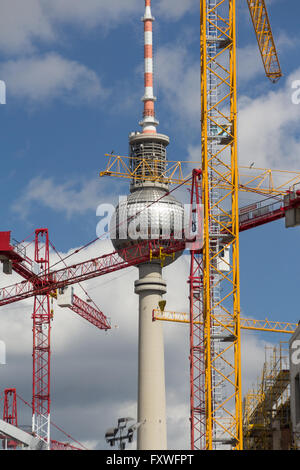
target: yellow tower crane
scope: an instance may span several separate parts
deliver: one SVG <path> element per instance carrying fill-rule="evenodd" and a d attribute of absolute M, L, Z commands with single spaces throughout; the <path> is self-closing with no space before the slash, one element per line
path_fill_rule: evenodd
<path fill-rule="evenodd" d="M 237 69 L 236 0 L 200 0 L 201 95 L 202 200 L 204 213 L 204 240 L 202 260 L 202 298 L 198 301 L 202 303 L 203 319 L 205 378 L 205 447 L 208 451 L 216 447 L 216 443 L 229 444 L 236 450 L 243 449 L 241 371 L 240 340 L 240 289 L 239 266 L 239 205 L 238 201 L 239 181 L 237 146 Z M 267 75 L 273 82 L 280 78 L 281 72 L 264 0 L 256 1 L 249 0 L 248 5 Z M 226 248 L 232 251 L 227 272 L 220 271 L 217 260 L 222 248 L 218 242 L 218 235 L 225 230 L 227 238 Z M 213 334 L 215 330 L 226 332 L 228 339 L 226 346 L 219 348 L 217 354 Z M 221 385 L 226 387 L 226 394 L 220 397 L 217 406 L 214 402 L 217 388 Z M 225 313 L 230 319 L 229 325 L 225 328 L 220 319 Z M 215 184 L 216 180 L 228 188 L 220 191 Z M 225 228 L 222 222 L 223 216 L 231 222 Z M 225 366 L 228 372 L 221 370 Z"/>

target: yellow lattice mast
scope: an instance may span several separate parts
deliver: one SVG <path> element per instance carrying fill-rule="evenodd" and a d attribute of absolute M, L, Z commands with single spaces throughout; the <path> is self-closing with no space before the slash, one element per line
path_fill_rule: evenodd
<path fill-rule="evenodd" d="M 200 0 L 201 64 L 201 104 L 202 156 L 202 199 L 204 214 L 203 279 L 203 318 L 205 343 L 206 413 L 206 450 L 212 450 L 218 442 L 231 445 L 237 449 L 242 449 L 243 442 L 242 425 L 242 414 L 240 338 L 240 292 L 239 269 L 238 167 L 237 148 L 237 98 L 236 75 L 236 0 L 222 0 L 218 2 L 211 0 Z M 226 249 L 231 248 L 232 255 L 226 273 L 219 269 L 217 261 L 224 246 L 219 246 L 219 235 L 225 229 Z M 216 329 L 224 341 L 216 355 L 214 352 L 216 348 L 212 331 Z M 217 387 L 225 388 L 226 392 L 221 398 L 217 406 L 214 403 Z M 214 182 L 218 180 L 228 187 L 222 191 L 216 190 Z M 221 222 L 221 215 L 230 220 L 230 229 L 226 229 Z M 225 314 L 232 320 L 228 323 L 223 323 L 221 317 Z M 226 365 L 226 374 L 222 369 Z"/>
<path fill-rule="evenodd" d="M 205 350 L 206 449 L 210 450 L 221 445 L 229 444 L 236 450 L 243 449 L 240 333 L 241 324 L 240 315 L 239 242 L 239 205 L 238 201 L 239 181 L 237 146 L 237 86 L 236 53 L 237 49 L 236 28 L 236 0 L 200 0 L 201 96 L 201 113 L 202 199 L 204 215 L 203 276 L 203 327 Z M 272 34 L 264 2 L 260 1 L 248 1 L 250 11 L 267 76 L 275 82 L 281 74 Z M 223 249 L 231 249 L 231 256 L 227 268 L 221 269 L 218 262 Z M 224 239 L 220 244 L 220 233 L 224 234 Z M 225 219 L 230 222 L 225 226 L 221 221 Z M 224 315 L 231 320 L 224 323 Z M 220 388 L 226 391 L 222 393 L 217 393 Z"/>

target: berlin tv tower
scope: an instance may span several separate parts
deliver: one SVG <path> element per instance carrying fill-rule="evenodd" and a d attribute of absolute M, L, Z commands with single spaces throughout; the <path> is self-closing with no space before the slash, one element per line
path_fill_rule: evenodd
<path fill-rule="evenodd" d="M 137 177 L 131 181 L 130 194 L 125 201 L 120 202 L 112 220 L 117 228 L 112 239 L 115 248 L 119 250 L 147 239 L 159 239 L 162 246 L 168 237 L 182 238 L 183 228 L 183 205 L 168 193 L 168 185 L 161 182 L 153 181 L 153 175 L 159 176 L 165 173 L 167 161 L 166 149 L 169 144 L 169 137 L 157 132 L 158 121 L 155 116 L 155 104 L 153 72 L 153 26 L 154 18 L 151 11 L 151 0 L 145 0 L 145 13 L 142 19 L 144 26 L 144 59 L 145 65 L 144 76 L 145 88 L 142 100 L 144 104 L 143 118 L 140 124 L 143 132 L 134 132 L 129 135 L 129 146 L 131 169 Z M 135 292 L 139 297 L 138 397 L 138 420 L 141 424 L 138 429 L 137 444 L 137 450 L 167 450 L 166 405 L 163 331 L 161 322 L 152 322 L 152 310 L 158 308 L 159 303 L 166 292 L 166 283 L 162 277 L 162 265 L 161 260 L 155 259 L 150 262 L 139 265 L 139 278 L 135 283 Z M 126 236 L 121 236 L 124 213 L 128 223 L 126 227 Z M 179 257 L 180 253 L 173 258 L 166 258 L 164 266 L 169 264 Z M 141 162 L 147 162 L 146 171 Z"/>

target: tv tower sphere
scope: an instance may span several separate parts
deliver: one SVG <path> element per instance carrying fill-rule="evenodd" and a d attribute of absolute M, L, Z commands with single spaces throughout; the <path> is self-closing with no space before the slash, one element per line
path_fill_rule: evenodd
<path fill-rule="evenodd" d="M 172 238 L 179 240 L 183 239 L 184 210 L 182 204 L 179 202 L 160 185 L 156 185 L 150 182 L 145 182 L 141 187 L 135 188 L 129 196 L 118 205 L 111 221 L 111 236 L 114 247 L 117 250 L 140 243 L 146 240 L 160 240 L 160 245 L 164 247 L 164 242 Z M 177 252 L 174 257 L 167 257 L 165 261 L 164 265 L 169 265 L 182 254 Z"/>

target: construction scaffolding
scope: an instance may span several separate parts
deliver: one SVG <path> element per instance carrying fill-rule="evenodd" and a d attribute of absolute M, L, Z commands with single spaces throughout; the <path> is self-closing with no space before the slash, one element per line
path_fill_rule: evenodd
<path fill-rule="evenodd" d="M 265 354 L 265 361 L 260 379 L 255 387 L 247 393 L 243 401 L 243 420 L 244 448 L 248 450 L 289 450 L 293 448 L 290 415 L 290 391 L 289 368 L 289 353 L 287 343 L 281 342 L 279 346 L 271 347 L 266 347 Z"/>

